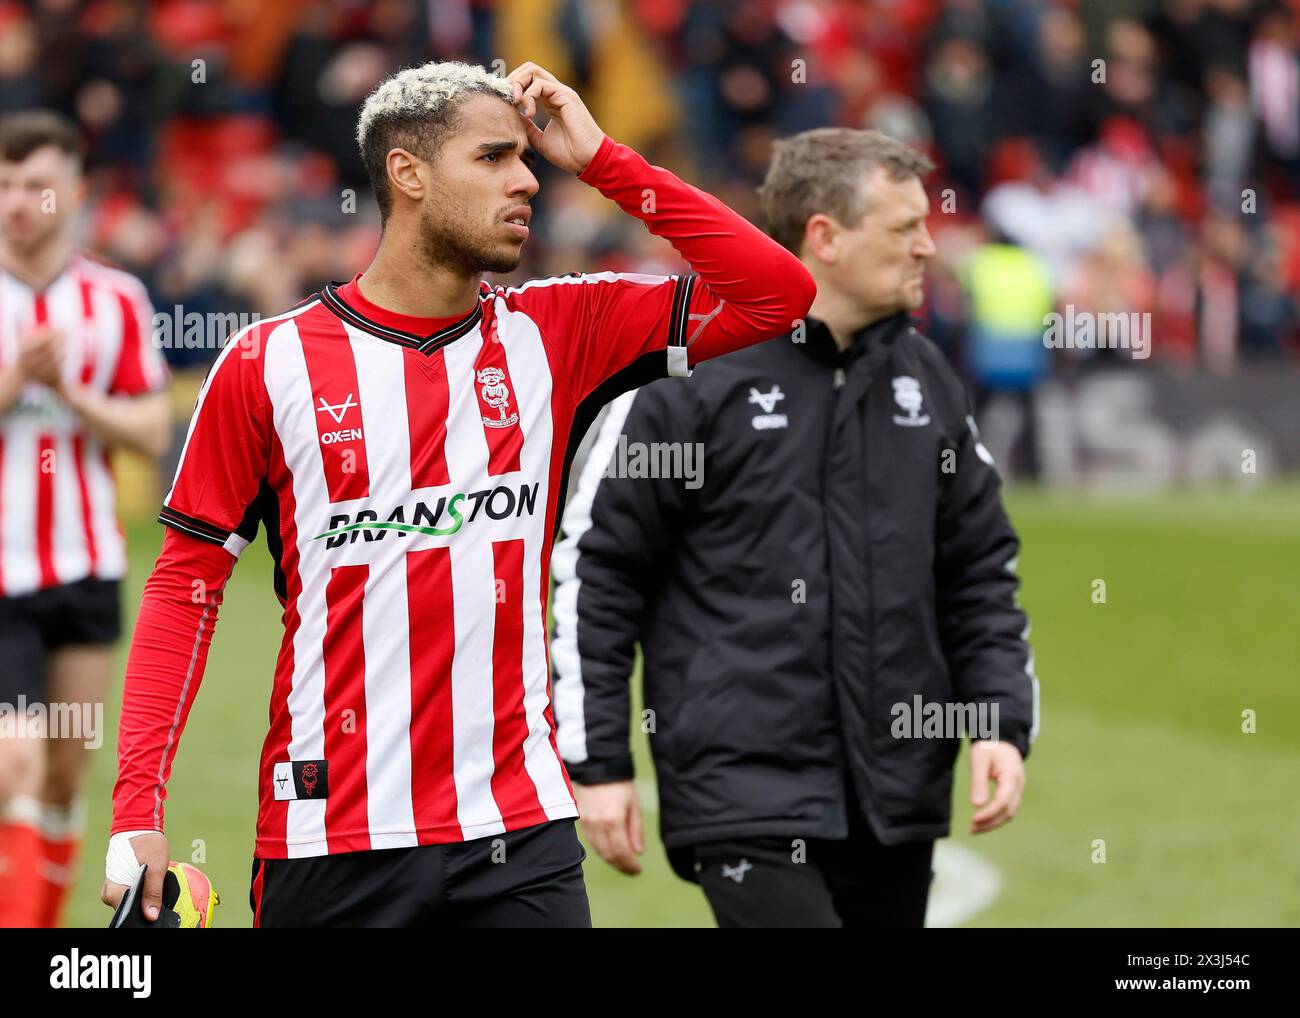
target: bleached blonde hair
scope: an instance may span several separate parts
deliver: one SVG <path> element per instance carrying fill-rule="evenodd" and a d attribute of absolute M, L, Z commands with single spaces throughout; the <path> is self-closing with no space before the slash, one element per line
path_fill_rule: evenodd
<path fill-rule="evenodd" d="M 392 205 L 387 181 L 386 156 L 393 147 L 403 147 L 425 159 L 432 159 L 444 137 L 456 127 L 456 111 L 464 98 L 475 94 L 494 95 L 513 104 L 513 89 L 507 79 L 478 65 L 449 61 L 428 63 L 403 69 L 382 81 L 363 103 L 357 122 L 356 139 L 382 215 L 386 219 Z"/>

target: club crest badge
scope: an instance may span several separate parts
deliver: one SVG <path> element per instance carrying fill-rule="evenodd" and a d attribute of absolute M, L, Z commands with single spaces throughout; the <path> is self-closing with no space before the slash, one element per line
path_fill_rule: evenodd
<path fill-rule="evenodd" d="M 481 421 L 486 427 L 503 428 L 515 425 L 518 420 L 518 413 L 508 413 L 510 401 L 510 392 L 505 380 L 504 372 L 499 367 L 489 366 L 478 370 L 476 376 L 480 389 L 481 400 L 484 405 L 496 411 L 499 416 L 495 419 L 484 414 Z"/>
<path fill-rule="evenodd" d="M 896 403 L 907 415 L 893 415 L 893 421 L 896 425 L 914 427 L 920 427 L 929 424 L 930 418 L 928 414 L 922 414 L 923 397 L 918 380 L 910 376 L 898 376 L 891 379 Z"/>

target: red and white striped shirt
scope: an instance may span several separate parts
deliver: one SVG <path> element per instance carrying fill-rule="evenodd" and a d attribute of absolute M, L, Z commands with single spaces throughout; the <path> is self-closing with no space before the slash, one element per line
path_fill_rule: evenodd
<path fill-rule="evenodd" d="M 286 314 L 259 322 L 233 338 L 202 388 L 176 478 L 159 518 L 177 531 L 239 556 L 263 523 L 275 561 L 285 632 L 271 691 L 270 724 L 260 763 L 256 855 L 268 859 L 470 840 L 577 814 L 554 739 L 545 622 L 550 553 L 573 451 L 595 413 L 612 395 L 786 329 L 812 302 L 812 281 L 798 261 L 720 203 L 607 139 L 583 178 L 634 213 L 646 185 L 658 188 L 657 212 L 643 215 L 654 232 L 670 237 L 701 277 L 604 273 L 539 280 L 511 288 L 483 286 L 472 310 L 457 319 L 415 319 L 379 308 L 362 297 L 356 281 L 329 287 Z M 113 830 L 161 829 L 166 775 L 202 670 L 216 599 L 182 625 L 185 591 L 179 578 L 174 608 L 146 595 L 127 673 Z M 166 549 L 155 576 L 169 568 Z"/>
<path fill-rule="evenodd" d="M 10 410 L 0 416 L 0 596 L 15 596 L 92 577 L 114 579 L 124 576 L 126 565 L 124 542 L 116 516 L 115 489 L 106 448 L 49 386 L 29 381 Z M 19 337 L 41 325 L 65 330 L 66 337 L 63 377 L 107 394 L 137 396 L 165 386 L 168 370 L 151 340 L 152 309 L 144 286 L 133 276 L 78 255 L 47 288 L 39 292 L 0 269 L 0 368 L 19 357 Z"/>

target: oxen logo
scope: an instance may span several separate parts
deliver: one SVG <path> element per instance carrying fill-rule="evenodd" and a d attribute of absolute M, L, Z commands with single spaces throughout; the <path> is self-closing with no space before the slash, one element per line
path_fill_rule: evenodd
<path fill-rule="evenodd" d="M 777 403 L 785 398 L 780 386 L 774 383 L 768 393 L 760 393 L 756 387 L 750 387 L 749 392 L 748 403 L 758 407 L 764 412 L 752 418 L 752 425 L 755 430 L 783 429 L 788 427 L 788 415 L 774 413 Z"/>
<path fill-rule="evenodd" d="M 354 400 L 354 394 L 350 392 L 342 403 L 333 405 L 329 404 L 323 396 L 319 397 L 319 406 L 316 413 L 328 413 L 337 424 L 341 425 L 348 410 L 359 406 Z"/>
<path fill-rule="evenodd" d="M 519 414 L 513 413 L 507 416 L 510 400 L 510 392 L 505 380 L 504 372 L 499 367 L 489 366 L 478 370 L 476 378 L 481 387 L 480 392 L 483 403 L 498 412 L 499 418 L 494 420 L 487 416 L 482 417 L 483 424 L 488 427 L 503 428 L 517 424 Z"/>
<path fill-rule="evenodd" d="M 777 384 L 774 384 L 768 393 L 761 393 L 754 387 L 750 387 L 748 402 L 760 406 L 764 414 L 773 414 L 777 402 L 785 398 L 785 395 Z"/>

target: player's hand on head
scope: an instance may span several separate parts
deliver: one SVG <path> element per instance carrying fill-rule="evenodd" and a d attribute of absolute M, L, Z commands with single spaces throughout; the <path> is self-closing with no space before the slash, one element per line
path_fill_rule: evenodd
<path fill-rule="evenodd" d="M 633 780 L 588 785 L 574 783 L 574 790 L 580 814 L 583 831 L 595 851 L 607 862 L 622 872 L 631 875 L 639 874 L 642 868 L 638 856 L 644 852 L 643 825 L 638 797 Z"/>
<path fill-rule="evenodd" d="M 526 62 L 507 75 L 514 89 L 514 101 L 524 119 L 529 145 L 552 164 L 568 172 L 579 173 L 586 168 L 602 143 L 604 134 L 575 90 L 559 81 L 549 72 L 534 63 Z M 550 117 L 544 129 L 537 126 L 533 119 L 540 109 Z"/>
<path fill-rule="evenodd" d="M 981 740 L 972 742 L 970 752 L 971 784 L 971 803 L 978 808 L 972 818 L 971 833 L 984 833 L 1012 821 L 1018 811 L 1026 780 L 1023 758 L 1018 748 L 1012 744 L 1004 741 Z M 990 800 L 990 782 L 996 787 Z"/>
<path fill-rule="evenodd" d="M 170 864 L 170 850 L 166 836 L 159 831 L 135 835 L 130 840 L 130 847 L 134 852 L 137 863 L 148 867 L 142 891 L 141 906 L 146 917 L 151 920 L 158 918 L 161 907 L 164 878 Z M 106 868 L 106 878 L 101 891 L 101 900 L 115 910 L 131 885 L 120 881 L 128 874 L 115 870 L 114 854 L 111 845 Z"/>

